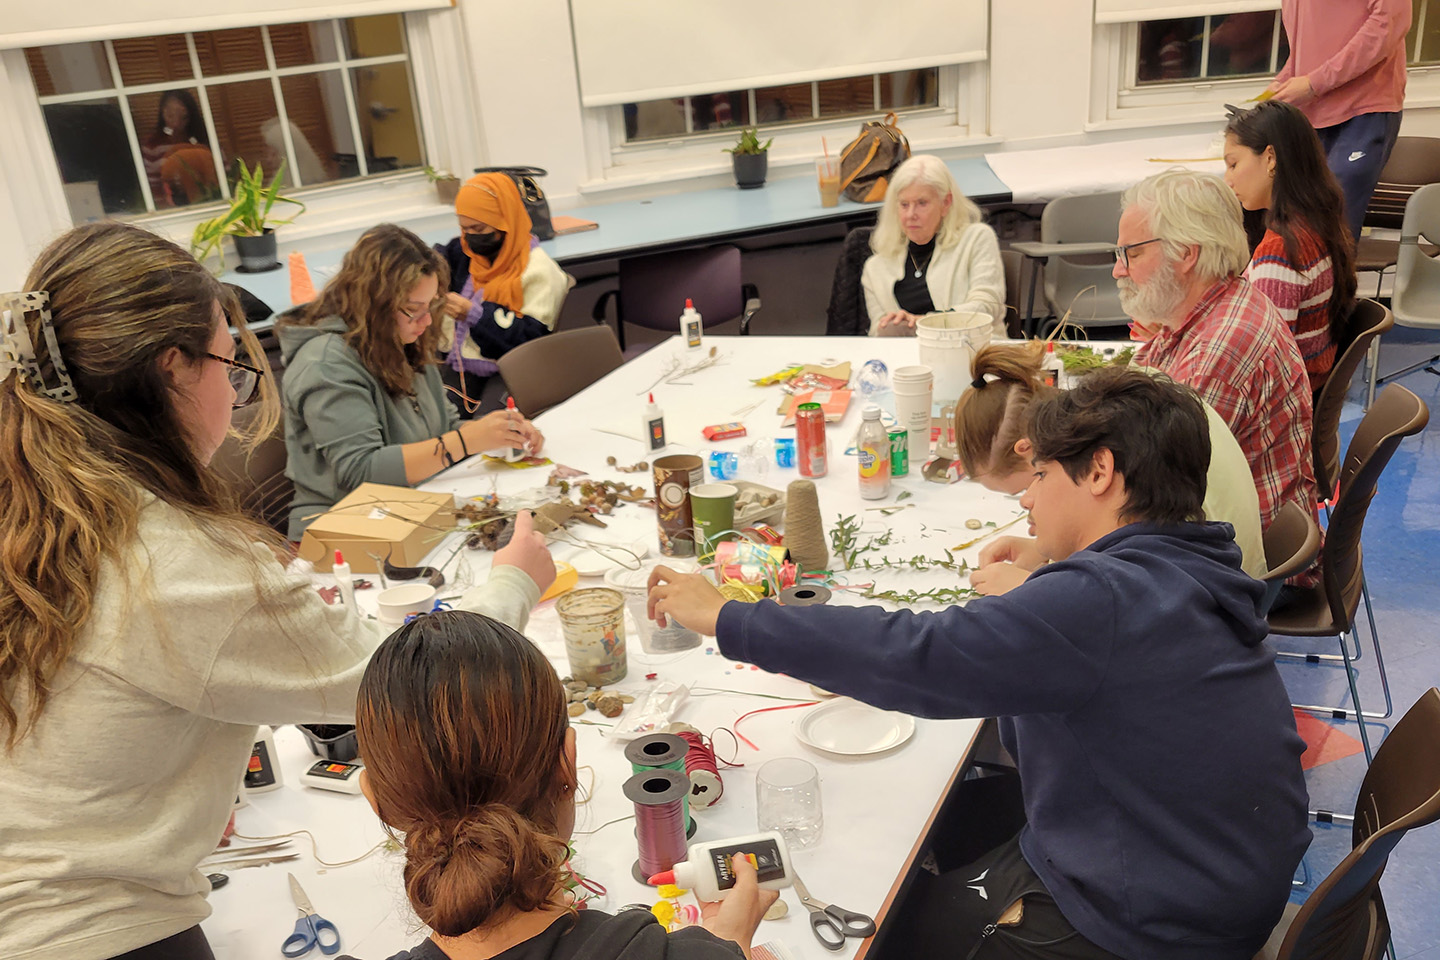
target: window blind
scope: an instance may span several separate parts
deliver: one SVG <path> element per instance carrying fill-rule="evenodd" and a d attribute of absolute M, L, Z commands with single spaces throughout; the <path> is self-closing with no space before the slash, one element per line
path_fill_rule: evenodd
<path fill-rule="evenodd" d="M 570 8 L 583 105 L 591 107 L 972 62 L 986 58 L 988 34 L 988 0 L 911 0 L 899 11 L 876 6 L 872 0 L 830 0 L 801 3 L 787 0 L 731 0 L 721 3 L 698 0 L 571 0 Z"/>

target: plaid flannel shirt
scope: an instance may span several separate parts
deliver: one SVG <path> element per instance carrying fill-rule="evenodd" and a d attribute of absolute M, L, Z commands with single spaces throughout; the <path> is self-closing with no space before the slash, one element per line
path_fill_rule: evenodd
<path fill-rule="evenodd" d="M 1268 528 L 1286 501 L 1295 501 L 1308 510 L 1315 509 L 1317 491 L 1312 458 L 1312 400 L 1307 373 L 1293 334 L 1265 295 L 1243 278 L 1231 278 L 1210 287 L 1180 326 L 1165 328 L 1137 350 L 1133 363 L 1161 371 L 1196 390 L 1226 421 L 1249 462 L 1256 485 L 1263 528 Z M 1319 581 L 1314 568 L 1294 581 L 1307 587 Z"/>

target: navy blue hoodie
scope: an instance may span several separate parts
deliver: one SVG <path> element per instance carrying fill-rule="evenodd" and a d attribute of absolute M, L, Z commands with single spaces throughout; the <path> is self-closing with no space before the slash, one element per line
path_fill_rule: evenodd
<path fill-rule="evenodd" d="M 1043 567 L 1010 593 L 931 613 L 848 607 L 726 603 L 719 616 L 718 639 L 722 653 L 885 708 L 933 718 L 998 717 L 1002 739 L 1019 765 L 1028 823 L 1021 835 L 1021 851 L 1071 924 L 1095 944 L 1122 957 L 1152 960 L 1249 960 L 1265 941 L 1288 900 L 1292 874 L 1310 840 L 1301 758 L 1304 747 L 1255 606 L 1263 587 L 1244 573 L 1228 524 L 1125 525 L 1063 561 Z"/>

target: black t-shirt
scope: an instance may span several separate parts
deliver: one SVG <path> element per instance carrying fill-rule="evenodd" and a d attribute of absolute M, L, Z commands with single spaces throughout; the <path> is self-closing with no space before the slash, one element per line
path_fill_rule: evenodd
<path fill-rule="evenodd" d="M 920 245 L 909 242 L 901 279 L 894 284 L 893 290 L 900 309 L 917 316 L 934 312 L 935 308 L 925 279 L 930 261 L 935 249 L 934 238 L 928 244 Z"/>
<path fill-rule="evenodd" d="M 541 933 L 495 956 L 493 960 L 654 960 L 744 960 L 738 944 L 717 938 L 702 928 L 693 926 L 669 935 L 648 911 L 629 910 L 613 915 L 593 910 L 583 910 L 559 918 Z M 387 960 L 451 960 L 434 942 L 428 939 L 412 949 L 395 954 Z M 343 954 L 336 960 L 358 960 Z"/>

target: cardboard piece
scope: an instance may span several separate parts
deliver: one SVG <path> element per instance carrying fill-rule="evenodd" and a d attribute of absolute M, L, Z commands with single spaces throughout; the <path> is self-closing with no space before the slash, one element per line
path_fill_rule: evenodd
<path fill-rule="evenodd" d="M 378 573 L 380 568 L 370 554 L 383 558 L 388 554 L 392 564 L 399 566 L 418 566 L 444 536 L 456 529 L 454 496 L 450 493 L 417 491 L 411 488 L 365 483 L 337 503 L 313 522 L 304 533 L 298 552 L 300 557 L 311 562 L 317 572 L 329 572 L 333 567 L 335 549 L 341 550 L 353 573 Z"/>

